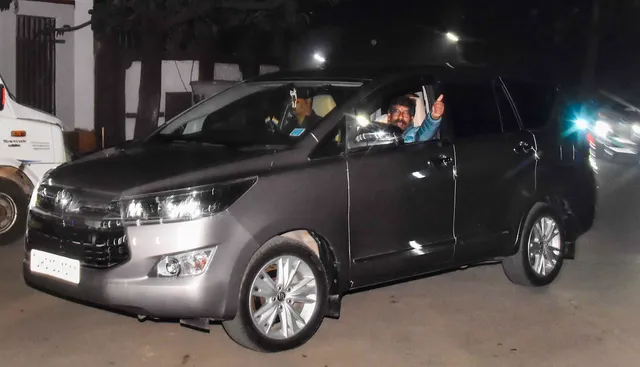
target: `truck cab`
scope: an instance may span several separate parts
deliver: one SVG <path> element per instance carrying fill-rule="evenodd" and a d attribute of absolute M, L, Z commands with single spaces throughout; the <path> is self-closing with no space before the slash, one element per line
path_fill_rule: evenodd
<path fill-rule="evenodd" d="M 47 171 L 54 168 L 67 161 L 68 157 L 63 138 L 63 126 L 61 120 L 54 116 L 18 103 L 0 75 L 0 246 L 12 243 L 24 234 L 29 198 L 33 189 Z"/>

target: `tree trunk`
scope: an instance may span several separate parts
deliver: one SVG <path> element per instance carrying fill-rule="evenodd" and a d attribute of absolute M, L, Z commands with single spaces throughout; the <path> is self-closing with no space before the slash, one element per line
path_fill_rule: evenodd
<path fill-rule="evenodd" d="M 259 76 L 260 67 L 259 50 L 258 51 L 259 46 L 256 41 L 257 36 L 255 30 L 250 25 L 244 30 L 244 34 L 240 36 L 239 53 L 238 52 L 239 60 L 238 64 L 243 75 L 243 80 L 251 79 Z"/>
<path fill-rule="evenodd" d="M 198 80 L 203 81 L 213 81 L 214 79 L 215 58 L 214 54 L 215 44 L 215 37 L 205 37 L 202 42 L 201 47 L 199 58 L 199 76 Z"/>
<path fill-rule="evenodd" d="M 122 142 L 126 140 L 125 125 L 125 71 L 116 33 L 106 35 L 102 40 L 97 41 L 95 65 L 95 120 L 94 125 L 97 141 L 97 147 L 102 148 L 102 129 L 104 129 L 104 146 L 108 147 Z"/>
<path fill-rule="evenodd" d="M 139 89 L 139 96 L 134 135 L 134 139 L 144 138 L 157 129 L 160 110 L 161 94 L 162 72 L 162 61 L 164 53 L 165 43 L 165 38 L 162 32 L 154 27 L 145 27 L 147 32 L 143 32 L 142 42 L 141 73 Z"/>

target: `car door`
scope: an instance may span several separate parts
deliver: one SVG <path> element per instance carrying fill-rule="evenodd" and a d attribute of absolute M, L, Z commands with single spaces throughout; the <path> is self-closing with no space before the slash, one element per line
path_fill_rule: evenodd
<path fill-rule="evenodd" d="M 346 116 L 348 149 L 347 163 L 349 182 L 349 208 L 350 247 L 352 263 L 352 278 L 356 287 L 402 278 L 445 266 L 452 259 L 454 251 L 453 228 L 454 191 L 455 187 L 453 176 L 455 161 L 453 145 L 439 141 L 432 141 L 404 144 L 384 143 L 358 146 L 353 142 L 359 126 L 382 105 L 385 112 L 388 106 L 381 102 L 393 96 L 418 91 L 421 86 L 415 83 L 384 88 L 366 99 L 365 107 Z"/>
<path fill-rule="evenodd" d="M 468 78 L 440 83 L 438 93 L 444 94 L 447 107 L 446 114 L 446 123 L 452 127 L 450 136 L 455 145 L 456 157 L 456 203 L 455 234 L 457 241 L 456 260 L 465 262 L 502 255 L 518 229 L 511 224 L 521 202 L 532 197 L 535 190 L 536 145 L 533 135 L 521 129 L 511 104 L 498 79 L 486 78 Z"/>

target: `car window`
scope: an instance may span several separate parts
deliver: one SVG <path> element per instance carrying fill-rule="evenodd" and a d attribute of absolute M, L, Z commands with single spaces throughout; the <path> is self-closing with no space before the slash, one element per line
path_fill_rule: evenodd
<path fill-rule="evenodd" d="M 395 84 L 389 85 L 375 92 L 360 103 L 354 112 L 345 116 L 347 131 L 347 142 L 349 150 L 361 147 L 369 147 L 377 145 L 385 145 L 395 143 L 391 139 L 390 132 L 398 136 L 399 140 L 406 144 L 419 143 L 418 141 L 411 141 L 403 138 L 403 133 L 408 129 L 418 126 L 411 113 L 425 116 L 424 100 L 422 96 L 423 86 L 418 82 L 402 82 Z M 408 108 L 409 114 L 404 111 L 394 111 L 395 115 L 389 116 L 390 105 L 396 98 L 409 95 L 418 96 L 416 108 Z M 402 128 L 395 129 L 393 124 L 389 124 L 389 119 L 406 120 L 406 125 Z"/>
<path fill-rule="evenodd" d="M 449 125 L 455 138 L 464 138 L 501 133 L 500 115 L 491 82 L 442 82 L 436 90 L 436 94 L 443 94 L 446 107 L 443 123 Z"/>
<path fill-rule="evenodd" d="M 509 94 L 513 100 L 523 125 L 524 129 L 537 130 L 545 127 L 550 119 L 556 96 L 556 90 L 551 86 L 541 84 L 505 79 L 504 81 Z"/>
<path fill-rule="evenodd" d="M 512 105 L 507 96 L 503 87 L 500 82 L 494 82 L 494 90 L 496 101 L 498 105 L 498 109 L 500 116 L 502 128 L 503 132 L 507 133 L 512 132 L 519 131 L 520 127 Z"/>
<path fill-rule="evenodd" d="M 310 158 L 314 159 L 334 157 L 339 156 L 340 154 L 345 152 L 345 142 L 344 133 L 345 119 L 341 119 L 343 120 L 328 134 L 319 142 L 317 146 L 312 153 Z"/>
<path fill-rule="evenodd" d="M 284 82 L 265 85 L 246 83 L 228 89 L 194 107 L 165 125 L 153 138 L 159 141 L 190 141 L 231 146 L 260 145 L 291 145 L 322 121 L 326 115 L 358 90 L 357 86 L 337 86 L 318 83 L 316 85 Z"/>

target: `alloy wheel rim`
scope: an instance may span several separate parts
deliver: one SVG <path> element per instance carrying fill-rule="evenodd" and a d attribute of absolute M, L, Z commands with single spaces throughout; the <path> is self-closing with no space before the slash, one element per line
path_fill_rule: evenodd
<path fill-rule="evenodd" d="M 543 277 L 547 276 L 553 272 L 557 265 L 561 257 L 561 237 L 559 228 L 556 221 L 550 217 L 542 217 L 533 226 L 529 236 L 528 245 L 528 257 L 529 265 L 536 275 Z"/>
<path fill-rule="evenodd" d="M 6 194 L 0 192 L 0 234 L 3 234 L 9 231 L 13 226 L 17 220 L 17 207 L 14 200 Z"/>
<path fill-rule="evenodd" d="M 297 256 L 288 255 L 274 258 L 263 266 L 257 274 L 252 283 L 249 298 L 249 305 L 250 315 L 257 330 L 265 337 L 279 340 L 288 339 L 296 335 L 306 327 L 316 311 L 318 304 L 317 300 L 318 290 L 315 276 L 309 265 Z"/>

